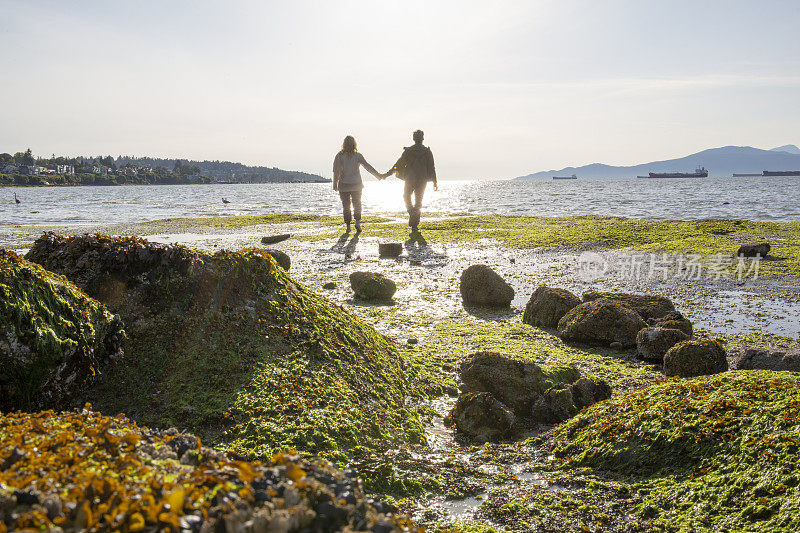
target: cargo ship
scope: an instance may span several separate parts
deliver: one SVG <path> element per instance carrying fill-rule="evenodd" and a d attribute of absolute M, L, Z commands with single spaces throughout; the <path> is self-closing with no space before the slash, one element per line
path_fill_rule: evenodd
<path fill-rule="evenodd" d="M 555 180 L 565 180 L 578 179 L 576 175 L 574 174 L 570 176 L 553 176 L 552 179 Z"/>
<path fill-rule="evenodd" d="M 800 170 L 790 171 L 769 171 L 765 170 L 762 172 L 762 176 L 769 176 L 773 177 L 782 176 L 800 176 Z"/>
<path fill-rule="evenodd" d="M 646 176 L 637 176 L 637 178 L 703 178 L 708 177 L 708 171 L 703 167 L 699 167 L 692 173 L 683 173 L 679 172 L 665 173 L 655 173 L 651 172 Z"/>

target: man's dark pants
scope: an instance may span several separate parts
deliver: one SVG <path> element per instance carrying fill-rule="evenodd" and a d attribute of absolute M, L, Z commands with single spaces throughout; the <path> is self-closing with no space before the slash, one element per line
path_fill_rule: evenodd
<path fill-rule="evenodd" d="M 422 202 L 427 184 L 427 180 L 406 180 L 404 188 L 404 198 L 406 207 L 409 214 L 409 225 L 413 228 L 417 228 L 420 221 Z M 412 194 L 414 198 L 412 202 Z"/>

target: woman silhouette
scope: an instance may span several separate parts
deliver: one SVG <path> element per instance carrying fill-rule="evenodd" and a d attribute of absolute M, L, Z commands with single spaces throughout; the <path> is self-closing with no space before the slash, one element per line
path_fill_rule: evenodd
<path fill-rule="evenodd" d="M 354 220 L 356 232 L 361 232 L 361 213 L 362 209 L 361 198 L 363 184 L 360 172 L 361 165 L 377 178 L 382 179 L 387 176 L 380 173 L 366 161 L 363 155 L 357 151 L 356 141 L 353 136 L 349 135 L 344 138 L 341 151 L 335 157 L 333 167 L 333 190 L 338 191 L 342 204 L 344 221 L 347 227 L 347 233 L 350 229 L 351 221 Z"/>

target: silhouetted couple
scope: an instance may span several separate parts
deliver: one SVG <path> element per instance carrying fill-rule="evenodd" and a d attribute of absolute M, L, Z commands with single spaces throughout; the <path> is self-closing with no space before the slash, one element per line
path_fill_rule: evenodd
<path fill-rule="evenodd" d="M 360 173 L 361 166 L 381 181 L 394 173 L 405 183 L 403 196 L 409 216 L 409 226 L 416 233 L 420 221 L 422 202 L 428 181 L 433 181 L 435 191 L 438 187 L 432 151 L 422 144 L 424 136 L 422 130 L 416 130 L 413 134 L 414 145 L 404 148 L 402 155 L 388 172 L 382 174 L 376 171 L 357 150 L 355 139 L 349 135 L 345 137 L 341 151 L 336 155 L 333 166 L 333 189 L 339 193 L 343 208 L 343 217 L 349 233 L 353 220 L 357 232 L 361 232 L 361 197 L 363 184 Z"/>

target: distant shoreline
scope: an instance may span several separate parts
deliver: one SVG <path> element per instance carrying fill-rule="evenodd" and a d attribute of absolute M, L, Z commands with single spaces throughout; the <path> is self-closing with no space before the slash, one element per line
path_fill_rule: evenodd
<path fill-rule="evenodd" d="M 264 185 L 273 184 L 277 185 L 282 184 L 329 184 L 333 181 L 329 179 L 324 179 L 324 181 L 281 181 L 259 182 L 220 182 L 198 183 L 129 183 L 115 184 L 105 183 L 106 184 L 85 183 L 36 184 L 28 184 L 24 185 L 12 184 L 0 184 L 0 188 L 60 188 L 83 187 L 119 187 L 160 186 L 198 186 L 221 185 Z"/>

